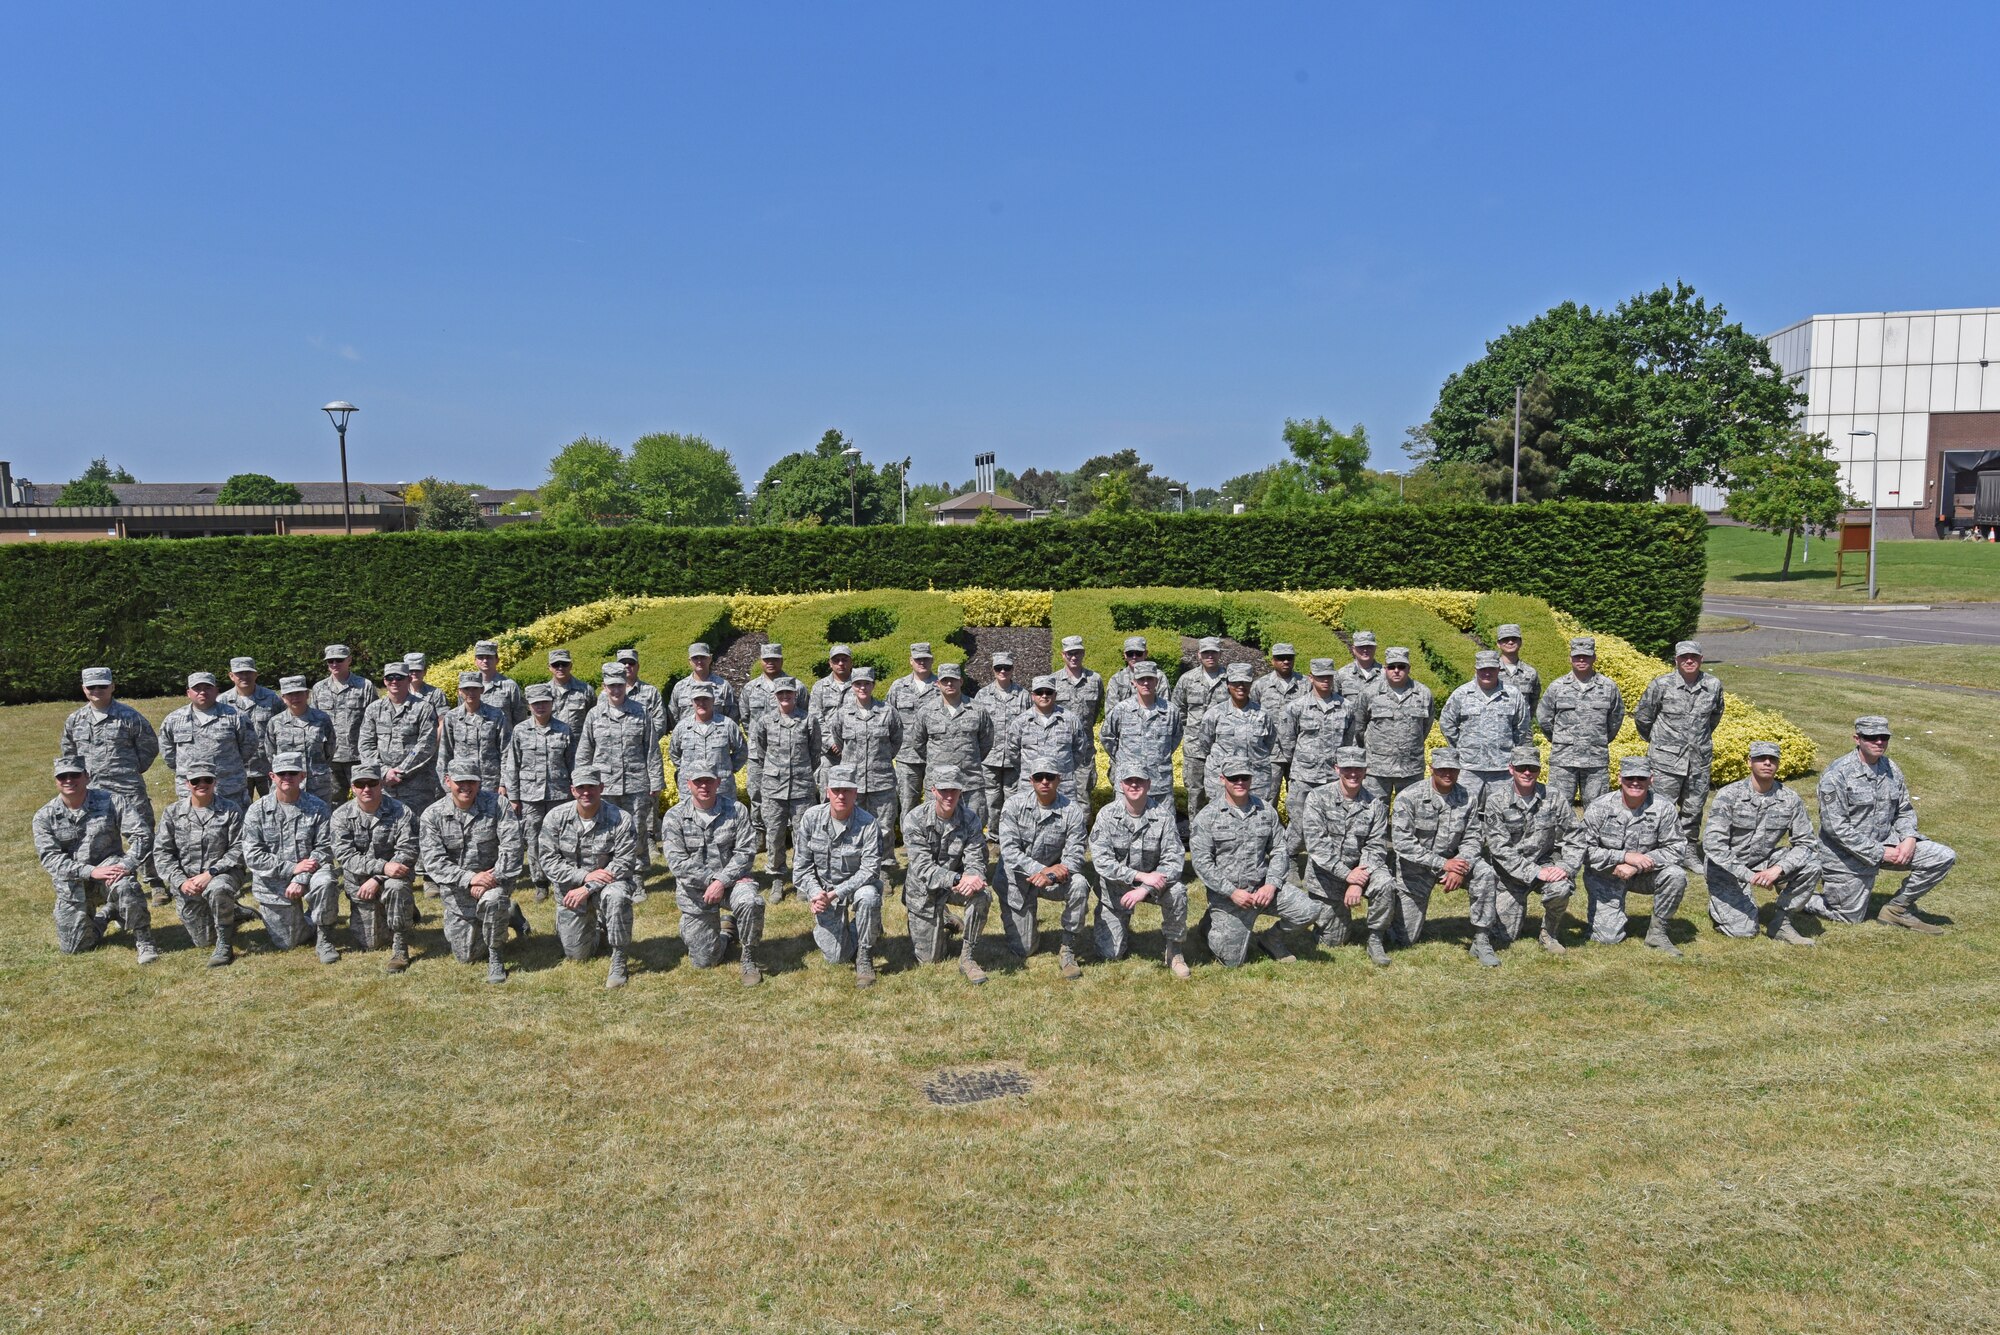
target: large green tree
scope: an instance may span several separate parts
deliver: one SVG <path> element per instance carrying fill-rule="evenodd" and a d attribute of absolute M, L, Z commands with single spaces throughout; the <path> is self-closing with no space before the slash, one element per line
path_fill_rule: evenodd
<path fill-rule="evenodd" d="M 638 508 L 627 473 L 627 459 L 619 449 L 603 440 L 584 435 L 563 448 L 549 463 L 547 480 L 539 490 L 545 522 L 560 526 L 588 526 L 633 516 Z"/>
<path fill-rule="evenodd" d="M 722 526 L 737 522 L 742 481 L 728 453 L 698 435 L 656 433 L 643 436 L 630 447 L 627 471 L 640 515 L 651 522 L 681 526 Z"/>
<path fill-rule="evenodd" d="M 56 504 L 60 506 L 90 506 L 103 507 L 118 506 L 120 502 L 110 483 L 100 478 L 81 477 L 67 483 L 58 496 Z"/>
<path fill-rule="evenodd" d="M 475 531 L 483 528 L 484 524 L 471 486 L 428 476 L 406 491 L 406 500 L 414 499 L 417 510 L 417 529 L 427 531 Z"/>
<path fill-rule="evenodd" d="M 1647 500 L 1661 488 L 1717 481 L 1729 460 L 1762 450 L 1789 430 L 1803 397 L 1779 373 L 1765 344 L 1682 282 L 1625 300 L 1610 312 L 1566 302 L 1489 342 L 1485 356 L 1446 380 L 1429 424 L 1437 458 L 1510 469 L 1514 388 L 1536 384 L 1548 403 L 1537 424 L 1535 449 L 1556 473 L 1555 494 L 1575 498 Z"/>
<path fill-rule="evenodd" d="M 1370 453 L 1365 427 L 1358 422 L 1349 434 L 1336 430 L 1324 415 L 1313 419 L 1287 419 L 1281 434 L 1299 471 L 1294 480 L 1307 494 L 1333 502 L 1360 498 L 1366 492 L 1363 476 Z"/>
<path fill-rule="evenodd" d="M 1788 578 L 1794 540 L 1807 526 L 1830 527 L 1853 502 L 1841 484 L 1838 464 L 1831 455 L 1831 444 L 1825 437 L 1794 430 L 1784 434 L 1765 448 L 1738 456 L 1726 464 L 1725 475 L 1729 491 L 1725 513 L 1753 527 L 1786 536 L 1780 575 Z"/>
<path fill-rule="evenodd" d="M 93 459 L 81 476 L 81 480 L 98 480 L 115 484 L 128 484 L 135 483 L 139 480 L 124 467 L 110 464 L 106 456 L 99 456 Z"/>
<path fill-rule="evenodd" d="M 828 430 L 812 450 L 795 452 L 779 459 L 765 472 L 752 505 L 752 521 L 761 524 L 813 523 L 831 525 L 895 523 L 897 516 L 897 469 L 880 470 L 864 460 L 858 463 L 852 474 L 852 508 L 850 504 L 850 473 L 844 452 L 852 443 L 838 430 Z"/>
<path fill-rule="evenodd" d="M 260 473 L 238 473 L 226 479 L 216 496 L 215 504 L 226 506 L 273 506 L 302 504 L 303 497 L 297 486 Z"/>

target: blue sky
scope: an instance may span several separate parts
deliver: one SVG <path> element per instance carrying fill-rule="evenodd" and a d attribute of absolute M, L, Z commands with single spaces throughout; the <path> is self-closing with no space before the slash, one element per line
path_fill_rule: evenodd
<path fill-rule="evenodd" d="M 916 477 L 962 480 L 983 448 L 1017 471 L 1132 445 L 1171 474 L 1208 485 L 1277 457 L 1287 415 L 1366 423 L 1385 467 L 1448 373 L 1479 355 L 1485 339 L 1565 298 L 1600 304 L 1682 277 L 1760 333 L 1816 311 L 2000 304 L 1993 7 L 1719 6 L 932 5 L 15 5 L 0 32 L 0 455 L 37 482 L 66 479 L 101 452 L 150 481 L 213 478 L 251 469 L 303 480 L 338 476 L 323 401 L 360 404 L 349 438 L 355 477 L 392 482 L 433 473 L 496 485 L 534 485 L 557 447 L 586 432 L 624 445 L 646 430 L 697 431 L 731 451 L 746 478 L 837 425 L 877 460 L 914 456 Z"/>

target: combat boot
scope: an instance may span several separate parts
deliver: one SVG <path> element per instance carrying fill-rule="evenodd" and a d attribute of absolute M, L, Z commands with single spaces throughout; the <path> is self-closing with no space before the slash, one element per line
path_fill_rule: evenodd
<path fill-rule="evenodd" d="M 1344 907 L 1339 907 L 1328 910 L 1327 915 L 1320 925 L 1318 944 L 1322 949 L 1332 950 L 1348 944 L 1351 928 L 1351 921 Z"/>
<path fill-rule="evenodd" d="M 501 949 L 497 947 L 489 947 L 487 972 L 485 981 L 490 984 L 504 984 L 509 980 Z"/>
<path fill-rule="evenodd" d="M 1502 963 L 1493 948 L 1488 932 L 1480 931 L 1475 934 L 1469 950 L 1472 956 L 1482 967 L 1497 968 Z"/>
<path fill-rule="evenodd" d="M 612 946 L 606 985 L 607 990 L 614 990 L 626 986 L 628 981 L 628 970 L 626 954 L 623 948 Z"/>
<path fill-rule="evenodd" d="M 1916 913 L 1913 902 L 1906 902 L 1899 897 L 1892 900 L 1881 909 L 1878 918 L 1883 925 L 1897 927 L 1923 934 L 1944 934 L 1944 928 L 1923 918 Z"/>
<path fill-rule="evenodd" d="M 1672 958 L 1682 958 L 1683 954 L 1672 942 L 1667 932 L 1665 919 L 1655 915 L 1650 922 L 1644 937 L 1645 945 Z"/>
<path fill-rule="evenodd" d="M 152 934 L 149 929 L 135 932 L 135 951 L 137 964 L 145 965 L 157 961 L 159 953 Z"/>
<path fill-rule="evenodd" d="M 543 884 L 537 884 L 534 897 L 536 902 L 546 901 L 552 897 L 552 891 L 549 885 Z"/>
<path fill-rule="evenodd" d="M 218 923 L 216 931 L 216 943 L 206 965 L 210 968 L 226 967 L 234 962 L 233 940 L 237 924 L 233 921 L 226 925 Z"/>
<path fill-rule="evenodd" d="M 1769 929 L 1769 935 L 1773 940 L 1789 945 L 1810 947 L 1819 944 L 1814 940 L 1799 933 L 1791 920 L 1789 913 L 1781 909 L 1775 909 Z"/>
<path fill-rule="evenodd" d="M 969 983 L 976 985 L 984 984 L 987 980 L 987 975 L 978 964 L 974 956 L 976 937 L 968 936 L 962 941 L 959 969 L 961 973 Z"/>
<path fill-rule="evenodd" d="M 1065 933 L 1060 947 L 1058 965 L 1059 972 L 1065 980 L 1076 981 L 1082 977 L 1082 971 L 1074 947 L 1072 934 Z"/>
<path fill-rule="evenodd" d="M 518 903 L 510 903 L 510 911 L 509 924 L 511 930 L 519 939 L 526 940 L 532 933 L 532 929 L 523 911 Z"/>
<path fill-rule="evenodd" d="M 318 961 L 323 964 L 334 964 L 341 958 L 340 953 L 333 943 L 329 932 L 323 929 L 318 931 L 316 938 L 316 953 Z"/>
<path fill-rule="evenodd" d="M 1545 897 L 1542 904 L 1542 920 L 1538 939 L 1541 946 L 1547 952 L 1557 954 L 1567 953 L 1560 938 L 1568 897 L 1561 896 L 1553 898 Z"/>
<path fill-rule="evenodd" d="M 1260 948 L 1274 961 L 1282 964 L 1295 963 L 1297 958 L 1284 942 L 1282 928 L 1274 926 L 1257 935 L 1256 940 Z"/>
<path fill-rule="evenodd" d="M 871 988 L 876 981 L 876 972 L 870 952 L 866 949 L 862 949 L 857 952 L 855 963 L 855 979 L 857 988 Z"/>
<path fill-rule="evenodd" d="M 1191 977 L 1191 972 L 1185 958 L 1181 945 L 1177 943 L 1167 943 L 1164 952 L 1164 962 L 1176 979 L 1185 980 Z"/>
<path fill-rule="evenodd" d="M 399 974 L 407 970 L 409 963 L 406 940 L 403 931 L 397 930 L 392 933 L 390 956 L 385 966 L 385 972 L 392 974 Z"/>
<path fill-rule="evenodd" d="M 1390 963 L 1389 955 L 1381 933 L 1371 931 L 1368 936 L 1366 949 L 1371 962 L 1380 967 L 1387 967 Z"/>

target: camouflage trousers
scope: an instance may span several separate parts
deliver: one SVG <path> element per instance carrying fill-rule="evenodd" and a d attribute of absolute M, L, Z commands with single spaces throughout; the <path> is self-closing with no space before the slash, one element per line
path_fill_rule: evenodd
<path fill-rule="evenodd" d="M 1726 935 L 1738 938 L 1755 938 L 1759 932 L 1759 913 L 1755 895 L 1759 888 L 1710 861 L 1706 865 L 1705 876 L 1710 916 L 1717 929 Z M 1787 914 L 1803 910 L 1812 896 L 1816 878 L 1816 867 L 1784 872 L 1769 889 L 1776 909 Z"/>
<path fill-rule="evenodd" d="M 747 759 L 743 777 L 742 801 L 752 830 L 761 840 L 764 834 L 761 786 L 761 765 L 757 757 Z M 744 726 L 747 733 L 750 724 L 746 719 Z"/>
<path fill-rule="evenodd" d="M 1493 784 L 1511 785 L 1511 772 L 1506 768 L 1468 768 L 1461 771 L 1460 782 L 1477 811 L 1480 796 L 1486 786 Z"/>
<path fill-rule="evenodd" d="M 984 766 L 985 830 L 989 838 L 997 838 L 1000 820 L 1005 804 L 1021 783 L 1018 765 L 998 766 Z"/>
<path fill-rule="evenodd" d="M 922 760 L 905 760 L 899 757 L 894 762 L 896 781 L 896 793 L 899 811 L 907 812 L 922 804 L 926 797 L 925 781 L 927 766 Z"/>
<path fill-rule="evenodd" d="M 1427 922 L 1431 898 L 1441 879 L 1441 873 L 1431 873 L 1412 866 L 1399 866 L 1395 875 L 1397 932 L 1401 944 L 1412 947 L 1419 942 Z M 1458 891 L 1470 895 L 1471 875 L 1469 871 L 1466 879 Z"/>
<path fill-rule="evenodd" d="M 858 794 L 857 802 L 859 806 L 869 812 L 877 821 L 881 857 L 885 876 L 892 867 L 898 829 L 899 805 L 899 794 L 894 788 Z"/>
<path fill-rule="evenodd" d="M 351 791 L 351 772 L 359 760 L 334 760 L 329 762 L 332 771 L 333 781 L 337 799 L 344 802 L 347 794 Z"/>
<path fill-rule="evenodd" d="M 1584 872 L 1585 889 L 1588 896 L 1591 942 L 1601 944 L 1617 944 L 1624 939 L 1628 920 L 1626 901 L 1629 894 L 1648 894 L 1653 897 L 1652 920 L 1662 928 L 1678 907 L 1685 893 L 1689 881 L 1685 868 L 1663 865 L 1656 870 L 1637 874 L 1622 882 L 1608 871 L 1588 870 Z"/>
<path fill-rule="evenodd" d="M 658 805 L 649 792 L 641 792 L 634 794 L 603 794 L 604 799 L 626 813 L 632 820 L 641 881 L 651 865 L 651 852 L 659 821 Z M 638 896 L 643 899 L 643 883 Z"/>
<path fill-rule="evenodd" d="M 1572 766 L 1551 762 L 1547 770 L 1546 790 L 1549 798 L 1563 805 L 1572 805 L 1579 795 L 1583 806 L 1610 791 L 1608 764 L 1585 766 Z"/>
<path fill-rule="evenodd" d="M 144 819 L 148 828 L 157 828 L 156 812 L 143 776 L 136 776 L 129 779 L 92 779 L 92 786 L 100 787 L 122 799 Z M 149 856 L 138 870 L 147 884 L 156 889 L 165 884 L 156 869 L 153 858 Z"/>
<path fill-rule="evenodd" d="M 1305 871 L 1305 890 L 1318 907 L 1319 943 L 1330 948 L 1345 944 L 1350 939 L 1352 928 L 1352 911 L 1345 902 L 1347 883 L 1345 876 L 1308 860 Z M 1371 869 L 1363 891 L 1367 930 L 1389 941 L 1395 940 L 1396 886 L 1392 873 L 1382 869 Z"/>
<path fill-rule="evenodd" d="M 815 913 L 813 939 L 829 964 L 853 963 L 859 952 L 870 949 L 880 937 L 883 894 L 880 885 L 868 884 L 855 891 L 850 901 L 843 902 L 836 897 L 825 910 Z"/>
<path fill-rule="evenodd" d="M 419 818 L 423 811 L 442 798 L 442 788 L 438 781 L 427 773 L 419 773 L 392 787 L 385 783 L 382 788 L 387 794 L 395 797 L 409 808 L 413 822 Z"/>
<path fill-rule="evenodd" d="M 1240 907 L 1230 898 L 1226 889 L 1210 889 L 1207 904 L 1207 944 L 1215 959 L 1226 967 L 1239 967 L 1248 960 L 1259 920 L 1265 916 L 1276 916 L 1279 929 L 1308 927 L 1318 922 L 1321 907 L 1301 889 L 1287 882 L 1278 886 L 1272 902 L 1265 906 Z"/>
<path fill-rule="evenodd" d="M 1526 904 L 1530 893 L 1539 893 L 1545 915 L 1566 905 L 1574 890 L 1574 877 L 1555 882 L 1523 881 L 1515 878 L 1484 858 L 1475 858 L 1469 884 L 1471 903 L 1471 923 L 1475 930 L 1485 932 L 1494 948 L 1504 948 L 1518 939 L 1526 921 Z"/>
<path fill-rule="evenodd" d="M 503 879 L 477 898 L 467 886 L 436 883 L 442 898 L 442 925 L 445 938 L 455 958 L 466 963 L 484 962 L 487 949 L 498 950 L 505 945 L 512 908 L 512 883 Z"/>
<path fill-rule="evenodd" d="M 1184 746 L 1183 751 L 1183 778 L 1186 795 L 1186 814 L 1190 830 L 1195 816 L 1212 799 L 1207 790 L 1207 755 L 1196 756 Z"/>
<path fill-rule="evenodd" d="M 813 804 L 812 797 L 800 796 L 789 798 L 764 797 L 761 801 L 764 842 L 769 880 L 774 893 L 790 876 L 790 857 L 798 823 Z"/>
<path fill-rule="evenodd" d="M 227 873 L 214 874 L 203 890 L 186 894 L 178 888 L 173 889 L 172 899 L 180 921 L 194 944 L 203 947 L 211 947 L 216 943 L 218 926 L 225 929 L 235 924 L 239 913 L 237 880 Z"/>
<path fill-rule="evenodd" d="M 721 918 L 725 908 L 733 915 L 737 939 L 748 957 L 761 939 L 764 905 L 758 884 L 753 878 L 743 877 L 729 887 L 720 903 L 713 905 L 704 903 L 702 886 L 678 886 L 675 897 L 680 913 L 680 935 L 688 952 L 689 962 L 696 968 L 711 968 L 722 962 L 726 947 Z"/>
<path fill-rule="evenodd" d="M 1906 906 L 1936 887 L 1956 863 L 1956 852 L 1943 844 L 1919 836 L 1910 864 L 1906 867 L 1894 867 L 1841 854 L 1823 845 L 1819 870 L 1821 881 L 1819 892 L 1812 897 L 1808 910 L 1821 917 L 1844 922 L 1861 922 L 1865 918 L 1876 879 L 1882 871 L 1908 873 L 1893 902 Z"/>
<path fill-rule="evenodd" d="M 265 925 L 271 946 L 278 950 L 289 950 L 311 942 L 318 931 L 330 931 L 336 923 L 339 899 L 334 873 L 329 868 L 321 867 L 304 879 L 304 893 L 296 900 L 287 897 L 286 890 L 301 879 L 291 874 L 251 875 L 251 886 L 257 911 Z"/>
<path fill-rule="evenodd" d="M 556 898 L 555 928 L 564 957 L 573 962 L 586 961 L 596 954 L 600 943 L 622 950 L 629 947 L 633 938 L 634 890 L 631 880 L 612 880 L 601 887 L 589 887 L 592 892 L 580 908 L 571 909 L 564 902 L 565 895 L 579 887 L 553 887 Z"/>
<path fill-rule="evenodd" d="M 1131 952 L 1134 934 L 1132 922 L 1136 907 L 1127 910 L 1120 901 L 1135 887 L 1130 883 L 1106 879 L 1099 885 L 1092 934 L 1096 953 L 1104 961 L 1124 960 Z M 1170 881 L 1161 889 L 1148 888 L 1142 903 L 1157 905 L 1161 914 L 1164 941 L 1168 947 L 1177 949 L 1185 940 L 1187 933 L 1188 894 L 1186 885 L 1179 881 Z"/>
<path fill-rule="evenodd" d="M 358 892 L 369 879 L 343 873 L 343 890 L 349 906 L 349 928 L 355 949 L 365 950 L 388 948 L 392 933 L 408 931 L 414 917 L 413 882 L 404 878 L 374 877 L 378 887 L 372 899 L 360 899 Z"/>
<path fill-rule="evenodd" d="M 98 944 L 101 934 L 94 918 L 99 905 L 107 905 L 129 933 L 150 930 L 151 922 L 147 897 L 135 876 L 129 876 L 108 883 L 86 878 L 55 883 L 54 917 L 59 948 L 62 953 L 73 954 L 90 950 Z"/>
<path fill-rule="evenodd" d="M 1056 881 L 1040 889 L 1018 872 L 1009 872 L 1001 888 L 1002 918 L 1008 949 L 1018 957 L 1026 958 L 1035 952 L 1039 944 L 1038 908 L 1040 899 L 1062 903 L 1061 930 L 1066 941 L 1073 940 L 1083 928 L 1088 910 L 1091 885 L 1082 871 L 1073 871 L 1066 881 Z"/>
<path fill-rule="evenodd" d="M 930 894 L 915 891 L 906 883 L 902 892 L 914 954 L 920 963 L 933 964 L 950 960 L 951 953 L 946 926 L 946 906 L 958 906 L 964 911 L 963 946 L 969 952 L 982 933 L 993 899 L 991 889 L 982 889 L 965 896 L 950 890 Z"/>
<path fill-rule="evenodd" d="M 1710 770 L 1707 765 L 1699 765 L 1688 775 L 1672 774 L 1654 770 L 1651 791 L 1663 799 L 1674 804 L 1678 812 L 1683 833 L 1691 849 L 1700 850 L 1700 828 L 1711 785 Z"/>
<path fill-rule="evenodd" d="M 519 802 L 518 818 L 522 829 L 526 865 L 532 869 L 529 875 L 533 885 L 545 888 L 551 883 L 542 867 L 539 851 L 539 838 L 542 825 L 548 814 L 561 804 L 563 799 L 549 800 L 523 800 Z"/>
<path fill-rule="evenodd" d="M 1420 774 L 1415 774 L 1400 776 L 1378 775 L 1371 772 L 1364 781 L 1364 788 L 1386 803 L 1392 803 L 1396 795 L 1406 788 L 1418 782 L 1424 777 Z"/>

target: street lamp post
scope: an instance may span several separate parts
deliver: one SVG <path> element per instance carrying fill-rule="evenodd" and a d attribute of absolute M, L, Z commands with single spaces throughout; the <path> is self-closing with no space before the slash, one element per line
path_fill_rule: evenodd
<path fill-rule="evenodd" d="M 1522 385 L 1515 385 L 1512 480 L 1510 504 L 1518 504 L 1519 474 L 1522 415 Z"/>
<path fill-rule="evenodd" d="M 1848 432 L 1850 438 L 1866 436 L 1872 438 L 1871 466 L 1870 525 L 1869 535 L 1867 599 L 1872 602 L 1877 596 L 1876 546 L 1879 481 L 1879 438 L 1873 430 L 1859 429 Z"/>
<path fill-rule="evenodd" d="M 343 530 L 345 535 L 352 536 L 351 503 L 349 488 L 347 459 L 345 448 L 345 435 L 349 417 L 359 409 L 347 401 L 334 401 L 324 406 L 323 410 L 335 427 L 338 435 L 343 495 Z"/>
<path fill-rule="evenodd" d="M 851 445 L 842 451 L 842 455 L 847 459 L 847 471 L 850 483 L 850 525 L 858 528 L 858 505 L 856 489 L 856 475 L 861 452 L 858 447 Z"/>
<path fill-rule="evenodd" d="M 1185 489 L 1181 486 L 1170 487 L 1170 491 L 1175 495 L 1177 507 L 1177 513 L 1184 513 L 1185 503 Z"/>

